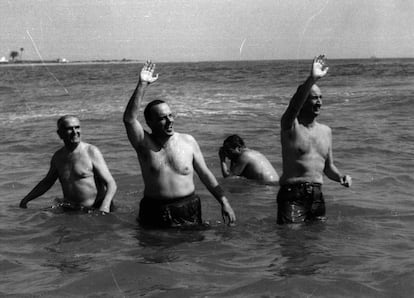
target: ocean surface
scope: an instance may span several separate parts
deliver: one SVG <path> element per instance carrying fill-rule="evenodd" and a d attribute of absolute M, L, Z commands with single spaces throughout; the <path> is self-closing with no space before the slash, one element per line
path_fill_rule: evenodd
<path fill-rule="evenodd" d="M 280 226 L 276 224 L 276 194 L 279 188 L 240 178 L 221 178 L 218 151 L 224 138 L 235 133 L 244 138 L 248 147 L 262 151 L 281 175 L 280 118 L 297 87 L 308 75 L 311 61 L 249 61 L 157 64 L 159 79 L 147 92 L 144 104 L 155 98 L 165 99 L 176 113 L 175 130 L 193 135 L 198 141 L 208 165 L 224 188 L 238 219 L 235 227 L 222 225 L 219 205 L 196 176 L 196 189 L 202 199 L 203 219 L 210 223 L 210 228 L 195 230 L 144 230 L 135 223 L 144 186 L 136 154 L 128 142 L 122 120 L 122 113 L 136 85 L 141 64 L 129 63 L 0 66 L 0 164 L 0 296 L 11 297 L 350 297 L 412 297 L 414 290 L 414 59 L 368 59 L 364 60 L 329 60 L 329 75 L 319 82 L 324 97 L 322 111 L 318 121 L 332 127 L 334 160 L 340 171 L 353 177 L 353 187 L 348 189 L 326 178 L 324 186 L 328 220 L 322 223 Z M 119 209 L 110 215 L 58 213 L 49 208 L 62 195 L 58 181 L 47 194 L 29 203 L 28 209 L 19 209 L 19 202 L 46 174 L 51 156 L 62 144 L 56 133 L 56 120 L 63 114 L 76 114 L 81 118 L 83 140 L 99 147 L 118 185 L 115 201 Z"/>

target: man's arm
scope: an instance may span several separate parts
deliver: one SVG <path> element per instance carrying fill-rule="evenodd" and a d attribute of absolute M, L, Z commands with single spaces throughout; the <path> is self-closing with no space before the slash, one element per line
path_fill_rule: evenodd
<path fill-rule="evenodd" d="M 329 68 L 325 65 L 326 59 L 324 55 L 321 55 L 313 59 L 311 71 L 309 76 L 303 84 L 299 86 L 296 92 L 292 98 L 286 110 L 282 116 L 281 121 L 281 130 L 287 130 L 291 129 L 303 105 L 306 100 L 313 85 L 321 78 L 325 76 Z"/>
<path fill-rule="evenodd" d="M 224 178 L 231 176 L 241 176 L 245 169 L 249 163 L 249 159 L 246 154 L 242 154 L 237 160 L 237 162 L 231 161 L 230 166 L 230 170 L 228 167 L 226 161 L 226 155 L 225 155 L 223 147 L 221 147 L 219 151 L 219 155 L 222 174 Z"/>
<path fill-rule="evenodd" d="M 241 176 L 248 165 L 250 161 L 249 158 L 248 153 L 243 153 L 237 160 L 237 162 L 235 162 L 231 161 L 230 172 L 231 175 L 240 176 Z"/>
<path fill-rule="evenodd" d="M 230 171 L 227 166 L 226 159 L 226 157 L 223 146 L 222 148 L 221 146 L 219 150 L 219 155 L 221 170 L 222 174 L 224 178 L 229 177 L 231 175 Z"/>
<path fill-rule="evenodd" d="M 236 218 L 233 210 L 224 194 L 224 192 L 218 183 L 214 175 L 209 169 L 206 164 L 203 156 L 197 143 L 193 138 L 194 157 L 193 162 L 194 168 L 200 179 L 209 191 L 216 199 L 220 203 L 222 212 L 223 219 L 225 222 L 227 217 L 229 225 L 234 224 Z"/>
<path fill-rule="evenodd" d="M 101 205 L 99 207 L 99 211 L 110 213 L 110 206 L 117 189 L 116 183 L 112 176 L 104 159 L 102 154 L 96 146 L 90 146 L 89 153 L 92 161 L 94 172 L 98 179 L 105 184 L 106 188 L 105 194 L 102 201 Z"/>
<path fill-rule="evenodd" d="M 58 172 L 55 166 L 54 165 L 53 159 L 52 159 L 49 170 L 47 174 L 21 201 L 19 206 L 21 207 L 19 208 L 27 208 L 27 203 L 33 200 L 42 195 L 46 192 L 51 188 L 58 178 Z"/>
<path fill-rule="evenodd" d="M 337 182 L 346 187 L 350 187 L 352 184 L 352 180 L 351 176 L 347 175 L 342 175 L 335 165 L 334 163 L 332 149 L 332 140 L 331 131 L 329 128 L 329 146 L 328 155 L 325 161 L 324 174 L 330 179 Z"/>
<path fill-rule="evenodd" d="M 148 60 L 144 65 L 140 73 L 138 83 L 130 99 L 124 112 L 123 120 L 126 128 L 128 138 L 132 146 L 136 148 L 140 145 L 144 138 L 145 133 L 143 127 L 139 121 L 138 122 L 139 109 L 147 87 L 151 83 L 156 82 L 158 75 L 154 76 L 153 73 L 154 73 L 155 65 Z"/>

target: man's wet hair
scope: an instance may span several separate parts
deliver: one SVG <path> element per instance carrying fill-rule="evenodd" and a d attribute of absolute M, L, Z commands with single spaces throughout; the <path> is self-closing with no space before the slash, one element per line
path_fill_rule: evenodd
<path fill-rule="evenodd" d="M 158 100 L 154 100 L 147 104 L 147 105 L 144 110 L 144 117 L 146 122 L 148 123 L 151 119 L 151 111 L 152 107 L 153 107 L 160 104 L 165 103 L 166 103 L 165 101 L 157 99 Z"/>
<path fill-rule="evenodd" d="M 245 146 L 244 140 L 239 136 L 238 137 L 237 133 L 226 138 L 223 143 L 223 146 L 226 146 L 230 148 L 238 148 L 236 147 L 244 148 Z"/>

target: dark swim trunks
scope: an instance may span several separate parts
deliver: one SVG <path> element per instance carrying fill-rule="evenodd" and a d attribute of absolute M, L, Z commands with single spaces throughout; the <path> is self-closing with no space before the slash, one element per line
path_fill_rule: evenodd
<path fill-rule="evenodd" d="M 139 215 L 137 219 L 140 224 L 145 227 L 165 228 L 172 227 L 193 226 L 202 224 L 201 211 L 201 202 L 199 197 L 193 193 L 193 194 L 183 197 L 165 201 L 165 199 L 145 197 L 141 200 L 140 205 Z"/>
<path fill-rule="evenodd" d="M 325 211 L 325 204 L 321 188 L 321 184 L 317 183 L 301 183 L 297 184 L 289 184 L 281 186 L 277 196 L 278 211 L 277 212 L 277 224 L 297 223 L 314 220 L 324 219 Z"/>

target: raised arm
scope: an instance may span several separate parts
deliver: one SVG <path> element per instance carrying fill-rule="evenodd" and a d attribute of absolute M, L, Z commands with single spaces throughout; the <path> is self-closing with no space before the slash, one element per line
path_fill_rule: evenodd
<path fill-rule="evenodd" d="M 326 75 L 329 69 L 326 65 L 326 59 L 324 55 L 321 55 L 313 59 L 311 71 L 309 76 L 303 84 L 299 86 L 296 92 L 292 98 L 286 110 L 282 116 L 281 121 L 281 130 L 287 130 L 291 129 L 301 109 L 307 98 L 312 87 L 318 80 Z"/>
<path fill-rule="evenodd" d="M 47 174 L 21 201 L 19 206 L 21 207 L 19 208 L 27 208 L 27 204 L 31 201 L 42 195 L 46 192 L 51 188 L 58 178 L 58 172 L 55 166 L 54 165 L 53 159 L 52 159 L 49 170 Z"/>
<path fill-rule="evenodd" d="M 139 110 L 142 100 L 144 97 L 147 86 L 157 80 L 158 75 L 154 75 L 155 65 L 151 61 L 147 61 L 144 65 L 140 73 L 138 83 L 130 99 L 124 112 L 123 120 L 125 125 L 129 141 L 134 148 L 138 147 L 144 139 L 144 130 L 142 125 L 138 120 Z"/>
<path fill-rule="evenodd" d="M 110 206 L 117 189 L 116 183 L 112 176 L 104 159 L 103 156 L 97 147 L 93 146 L 90 146 L 89 151 L 89 155 L 92 161 L 94 172 L 100 182 L 104 183 L 106 190 L 101 204 L 99 207 L 99 211 L 110 213 Z"/>
<path fill-rule="evenodd" d="M 200 179 L 209 191 L 216 199 L 220 203 L 223 219 L 226 223 L 226 219 L 228 219 L 228 224 L 231 225 L 235 223 L 236 217 L 234 212 L 223 192 L 215 177 L 206 164 L 203 156 L 197 143 L 193 138 L 194 153 L 194 157 L 193 162 L 194 168 Z"/>

